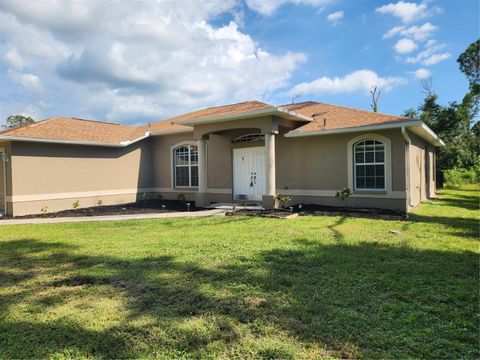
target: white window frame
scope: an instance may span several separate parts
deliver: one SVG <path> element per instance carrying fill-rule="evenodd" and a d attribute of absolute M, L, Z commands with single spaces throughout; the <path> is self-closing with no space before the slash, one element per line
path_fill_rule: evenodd
<path fill-rule="evenodd" d="M 384 136 L 373 133 L 360 135 L 350 139 L 347 144 L 348 179 L 348 187 L 353 190 L 354 193 L 380 193 L 388 196 L 392 194 L 392 176 L 391 145 L 391 140 Z M 354 166 L 355 166 L 354 151 L 354 145 L 366 140 L 375 140 L 384 143 L 384 168 L 385 180 L 384 189 L 356 189 L 355 171 Z"/>
<path fill-rule="evenodd" d="M 232 140 L 232 143 L 248 143 L 252 142 L 265 141 L 265 135 L 260 133 L 248 133 L 250 134 L 245 134 L 236 138 Z"/>
<path fill-rule="evenodd" d="M 198 155 L 198 147 L 196 143 L 181 143 L 172 147 L 172 152 L 171 150 L 172 158 L 173 172 L 172 170 L 173 177 L 172 182 L 174 188 L 185 189 L 198 188 L 198 185 L 192 186 L 192 167 L 196 166 L 198 170 L 198 159 L 196 165 L 191 165 L 191 155 L 192 147 L 197 147 L 197 157 Z M 188 180 L 189 184 L 188 186 L 182 185 L 177 185 L 177 179 L 176 177 L 177 167 L 188 167 Z M 176 165 L 176 150 L 183 147 L 188 148 L 188 164 L 184 165 Z"/>
<path fill-rule="evenodd" d="M 354 189 L 356 191 L 379 191 L 383 192 L 386 191 L 386 185 L 385 181 L 386 179 L 385 172 L 386 174 L 385 157 L 385 147 L 386 147 L 384 143 L 378 140 L 372 139 L 365 139 L 357 142 L 353 145 L 353 167 Z M 374 166 L 383 165 L 383 187 L 379 188 L 375 187 L 371 188 L 366 187 L 366 182 L 365 187 L 359 188 L 357 184 L 357 166 L 362 166 L 360 165 L 367 166 Z M 364 157 L 364 161 L 358 164 L 356 160 L 356 155 L 357 151 L 356 148 L 361 144 L 367 145 L 364 143 L 368 141 L 374 141 L 374 160 L 376 160 L 376 146 L 375 142 L 378 142 L 383 148 L 383 162 L 365 162 L 365 148 L 363 151 Z"/>

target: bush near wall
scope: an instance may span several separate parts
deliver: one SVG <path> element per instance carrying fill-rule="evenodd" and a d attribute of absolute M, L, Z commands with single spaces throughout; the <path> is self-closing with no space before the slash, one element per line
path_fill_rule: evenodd
<path fill-rule="evenodd" d="M 459 186 L 465 184 L 480 184 L 480 166 L 476 166 L 470 169 L 451 169 L 443 171 L 444 177 L 444 182 L 446 186 L 451 188 Z"/>

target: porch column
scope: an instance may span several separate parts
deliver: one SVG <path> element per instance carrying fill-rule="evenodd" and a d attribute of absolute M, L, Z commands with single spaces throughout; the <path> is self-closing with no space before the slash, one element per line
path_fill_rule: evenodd
<path fill-rule="evenodd" d="M 200 207 L 208 205 L 206 197 L 207 189 L 207 161 L 206 144 L 207 138 L 203 137 L 197 140 L 198 152 L 198 192 L 196 195 L 196 206 L 200 206 Z"/>
<path fill-rule="evenodd" d="M 207 169 L 206 164 L 207 160 L 206 149 L 206 139 L 202 138 L 202 139 L 197 140 L 198 152 L 198 177 L 199 175 L 198 184 L 198 193 L 207 193 Z"/>
<path fill-rule="evenodd" d="M 265 193 L 262 200 L 264 208 L 272 208 L 274 204 L 274 198 L 276 191 L 276 181 L 275 158 L 275 134 L 271 133 L 266 133 L 265 138 Z"/>

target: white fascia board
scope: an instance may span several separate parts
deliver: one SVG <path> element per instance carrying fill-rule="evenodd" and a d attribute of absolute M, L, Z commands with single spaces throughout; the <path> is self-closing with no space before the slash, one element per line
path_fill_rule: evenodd
<path fill-rule="evenodd" d="M 31 142 L 42 143 L 64 144 L 73 145 L 99 146 L 104 147 L 125 147 L 133 143 L 141 140 L 149 136 L 145 136 L 145 135 L 137 139 L 130 141 L 118 143 L 111 143 L 113 144 L 99 142 L 79 141 L 58 140 L 56 139 L 40 138 L 24 137 L 3 135 L 5 136 L 0 136 L 0 140 L 11 141 Z"/>
<path fill-rule="evenodd" d="M 124 146 L 128 146 L 132 144 L 142 140 L 149 137 L 150 136 L 150 132 L 147 131 L 144 135 L 138 138 L 133 140 L 125 141 L 120 142 L 120 145 Z"/>
<path fill-rule="evenodd" d="M 347 133 L 363 131 L 380 130 L 385 129 L 396 128 L 400 128 L 403 126 L 407 127 L 412 126 L 418 126 L 422 124 L 422 122 L 418 120 L 411 120 L 413 121 L 390 123 L 386 124 L 374 125 L 359 126 L 355 127 L 325 130 L 308 131 L 308 132 L 297 130 L 292 130 L 285 134 L 285 137 L 301 137 L 314 136 L 334 134 L 343 133 Z"/>
<path fill-rule="evenodd" d="M 217 116 L 206 118 L 201 118 L 185 121 L 187 120 L 172 121 L 176 124 L 190 126 L 208 124 L 229 121 L 252 118 L 257 117 L 263 116 L 276 115 L 282 117 L 286 117 L 286 115 L 296 117 L 303 121 L 313 121 L 313 118 L 279 107 L 272 107 L 270 108 L 264 109 L 241 113 L 240 114 L 226 115 Z"/>
<path fill-rule="evenodd" d="M 434 145 L 443 147 L 445 144 L 438 136 L 433 130 L 424 123 L 422 123 L 422 129 L 432 137 L 436 143 L 434 143 Z"/>
<path fill-rule="evenodd" d="M 191 128 L 181 129 L 169 130 L 154 132 L 150 132 L 150 136 L 155 136 L 170 135 L 184 133 L 193 133 L 193 127 Z"/>

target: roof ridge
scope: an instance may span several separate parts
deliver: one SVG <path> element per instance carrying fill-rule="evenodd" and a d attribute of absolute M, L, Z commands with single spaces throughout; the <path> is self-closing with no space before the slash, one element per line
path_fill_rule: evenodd
<path fill-rule="evenodd" d="M 410 118 L 398 115 L 390 114 L 379 112 L 375 112 L 351 107 L 342 105 L 338 105 L 330 104 L 322 102 L 314 101 L 307 101 L 303 102 L 290 104 L 280 105 L 280 107 L 295 105 L 302 104 L 310 103 L 314 104 L 318 104 L 331 107 L 337 107 L 355 111 L 367 113 L 371 115 L 379 115 L 393 117 L 391 116 L 396 117 L 404 119 L 415 120 Z"/>
<path fill-rule="evenodd" d="M 66 119 L 71 119 L 83 121 L 90 122 L 94 122 L 111 125 L 117 125 L 133 127 L 130 125 L 123 124 L 111 122 L 100 120 L 91 119 L 87 119 L 75 117 L 62 117 Z"/>

